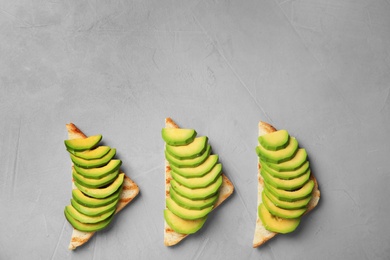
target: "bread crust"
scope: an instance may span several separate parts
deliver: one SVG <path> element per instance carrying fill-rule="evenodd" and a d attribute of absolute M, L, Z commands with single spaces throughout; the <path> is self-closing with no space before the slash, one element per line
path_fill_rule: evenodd
<path fill-rule="evenodd" d="M 278 233 L 273 232 L 266 230 L 262 223 L 261 219 L 259 217 L 256 213 L 257 219 L 256 217 L 256 222 L 253 243 L 254 248 L 258 247 L 262 245 L 277 235 Z M 307 214 L 317 206 L 320 198 L 320 192 L 319 188 L 318 183 L 312 172 L 311 173 L 310 179 L 314 181 L 314 187 L 312 193 L 312 197 L 309 202 L 307 210 L 304 214 Z M 258 170 L 257 174 L 258 182 L 258 192 L 257 205 L 259 206 L 263 200 L 261 195 L 263 190 L 264 185 L 264 181 L 260 173 L 261 168 L 260 161 L 258 161 Z M 258 125 L 259 136 L 276 131 L 276 128 L 266 122 L 260 121 Z"/>
<path fill-rule="evenodd" d="M 181 241 L 189 235 L 181 234 L 176 232 L 167 224 L 164 219 L 164 246 L 172 246 L 177 244 Z M 213 210 L 223 202 L 230 196 L 231 196 L 234 190 L 234 187 L 231 181 L 227 178 L 225 174 L 222 173 L 223 181 L 221 186 L 219 190 L 219 196 Z M 172 178 L 170 172 L 171 169 L 168 161 L 165 159 L 165 198 L 168 198 L 169 196 L 170 181 Z M 180 128 L 171 118 L 165 118 L 165 127 L 170 128 Z"/>
<path fill-rule="evenodd" d="M 139 189 L 138 185 L 125 174 L 124 183 L 123 181 L 122 190 L 120 196 L 115 213 L 116 215 L 120 211 L 134 199 L 139 193 Z M 73 250 L 80 246 L 81 246 L 89 241 L 96 232 L 83 232 L 73 228 L 71 239 L 69 244 L 68 249 Z M 68 139 L 84 138 L 88 138 L 77 126 L 72 123 L 66 124 L 68 132 Z M 76 188 L 72 178 L 72 189 L 76 189 Z M 124 171 L 119 171 L 122 173 Z"/>

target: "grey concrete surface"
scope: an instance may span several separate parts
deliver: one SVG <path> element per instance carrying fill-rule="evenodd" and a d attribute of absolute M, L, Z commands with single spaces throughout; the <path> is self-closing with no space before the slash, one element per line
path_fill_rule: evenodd
<path fill-rule="evenodd" d="M 169 1 L 7 1 L 1 0 L 0 8 L 0 259 L 390 259 L 389 197 L 390 165 L 390 5 L 389 0 L 367 1 L 362 0 L 344 1 L 329 0 Z M 215 152 L 219 154 L 226 174 L 235 185 L 235 194 L 212 214 L 201 231 L 171 249 L 163 246 L 164 170 L 163 144 L 160 133 L 165 117 L 171 117 L 182 127 L 195 128 L 199 134 L 208 136 Z M 318 207 L 304 218 L 298 230 L 288 235 L 281 235 L 257 249 L 251 248 L 256 217 L 257 123 L 261 120 L 290 131 L 308 151 L 313 173 L 318 179 L 322 196 Z M 102 133 L 106 143 L 116 148 L 123 163 L 122 169 L 140 186 L 140 195 L 116 217 L 113 224 L 105 230 L 97 233 L 89 243 L 74 251 L 67 250 L 72 229 L 64 217 L 63 210 L 71 198 L 71 163 L 63 143 L 67 137 L 65 123 L 74 122 L 88 135 Z"/>

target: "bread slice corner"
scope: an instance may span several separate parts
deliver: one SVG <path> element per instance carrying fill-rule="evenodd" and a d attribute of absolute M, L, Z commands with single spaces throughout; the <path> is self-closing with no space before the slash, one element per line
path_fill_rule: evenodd
<path fill-rule="evenodd" d="M 139 193 L 139 189 L 138 185 L 125 174 L 125 176 L 119 201 L 116 209 L 115 214 L 121 210 L 135 198 Z M 76 248 L 81 246 L 89 241 L 96 232 L 86 232 L 80 231 L 74 228 L 73 229 L 71 239 L 68 248 L 70 250 L 75 250 Z M 84 138 L 88 138 L 77 126 L 72 123 L 66 124 L 66 125 L 68 133 L 68 138 L 71 139 Z M 76 187 L 72 181 L 72 189 L 76 189 Z"/>
<path fill-rule="evenodd" d="M 263 225 L 261 220 L 257 214 L 254 236 L 253 243 L 253 248 L 259 247 L 277 235 L 279 233 L 272 232 L 267 230 Z M 315 208 L 318 204 L 320 197 L 320 192 L 317 181 L 312 172 L 310 177 L 314 182 L 314 187 L 312 193 L 312 198 L 309 202 L 308 207 L 305 213 L 306 214 Z M 263 189 L 264 185 L 264 181 L 260 173 L 261 166 L 258 160 L 258 170 L 257 174 L 258 182 L 257 205 L 259 206 L 262 202 L 262 196 L 261 196 Z M 260 121 L 258 125 L 259 136 L 263 135 L 277 131 L 276 128 L 266 122 Z"/>
<path fill-rule="evenodd" d="M 176 233 L 167 223 L 168 222 L 164 221 L 164 246 L 172 246 L 177 244 L 189 235 Z M 225 174 L 222 173 L 223 181 L 221 186 L 219 190 L 219 196 L 213 210 L 223 202 L 230 196 L 231 196 L 234 191 L 234 186 Z M 170 197 L 169 196 L 170 181 L 172 178 L 170 172 L 170 167 L 169 162 L 165 159 L 165 190 L 166 198 Z M 165 118 L 165 128 L 180 128 L 171 118 Z"/>

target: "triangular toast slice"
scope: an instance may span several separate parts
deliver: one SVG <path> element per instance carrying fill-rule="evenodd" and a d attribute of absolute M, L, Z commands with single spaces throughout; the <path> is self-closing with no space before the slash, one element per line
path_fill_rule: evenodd
<path fill-rule="evenodd" d="M 139 192 L 139 188 L 135 182 L 131 180 L 128 176 L 125 175 L 119 202 L 118 201 L 117 208 L 115 214 L 121 210 L 137 196 Z M 73 228 L 71 240 L 68 249 L 73 250 L 82 245 L 86 243 L 96 232 L 84 232 L 77 230 Z M 88 137 L 77 127 L 77 126 L 72 123 L 66 124 L 68 132 L 68 139 L 84 138 Z M 72 189 L 76 189 L 76 187 L 72 181 Z"/>
<path fill-rule="evenodd" d="M 172 229 L 164 220 L 164 244 L 167 246 L 172 246 L 178 243 L 182 240 L 188 236 L 188 235 L 178 233 L 172 230 Z M 234 191 L 234 187 L 231 181 L 227 178 L 225 174 L 222 174 L 223 182 L 220 188 L 219 193 L 219 197 L 215 205 L 214 209 L 229 197 Z M 165 190 L 166 198 L 170 197 L 169 196 L 170 181 L 172 178 L 170 172 L 170 167 L 169 162 L 165 159 Z M 165 118 L 165 127 L 170 128 L 180 128 L 171 118 Z"/>
<path fill-rule="evenodd" d="M 267 241 L 277 235 L 277 233 L 266 230 L 261 221 L 257 213 L 257 215 L 254 238 L 253 241 L 253 247 L 259 247 Z M 316 207 L 319 201 L 320 197 L 320 193 L 317 181 L 311 172 L 311 178 L 315 184 L 312 193 L 312 197 L 308 205 L 307 211 L 304 213 L 306 214 Z M 260 173 L 261 166 L 259 160 L 258 165 L 258 171 L 257 175 L 258 179 L 258 192 L 257 205 L 260 205 L 262 202 L 262 196 L 261 196 L 263 189 L 264 181 Z M 271 125 L 265 122 L 260 121 L 258 125 L 259 132 L 259 136 L 276 131 L 276 129 Z"/>

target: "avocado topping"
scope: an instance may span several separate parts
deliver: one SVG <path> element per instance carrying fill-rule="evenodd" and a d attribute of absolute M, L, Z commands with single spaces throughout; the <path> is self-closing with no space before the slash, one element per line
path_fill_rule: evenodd
<path fill-rule="evenodd" d="M 205 149 L 206 149 L 207 143 L 208 140 L 206 136 L 201 136 L 203 137 L 198 137 L 193 140 L 193 142 L 183 146 L 178 146 L 166 145 L 166 149 L 170 154 L 179 159 L 191 159 L 199 156 L 204 153 Z"/>
<path fill-rule="evenodd" d="M 170 198 L 174 201 L 179 205 L 185 208 L 192 209 L 198 209 L 198 210 L 214 205 L 218 198 L 218 193 L 213 196 L 206 199 L 195 200 L 189 199 L 179 194 L 171 187 L 170 188 Z"/>
<path fill-rule="evenodd" d="M 183 207 L 179 205 L 169 197 L 169 198 L 166 199 L 166 203 L 167 207 L 171 212 L 180 217 L 187 220 L 195 220 L 206 216 L 212 210 L 213 206 L 210 206 L 206 208 L 202 209 L 190 209 Z"/>
<path fill-rule="evenodd" d="M 70 156 L 73 163 L 78 166 L 84 168 L 95 168 L 100 167 L 105 165 L 114 157 L 116 153 L 116 148 L 112 149 L 105 155 L 101 158 L 95 159 L 84 159 L 76 156 L 70 153 Z"/>
<path fill-rule="evenodd" d="M 196 232 L 202 227 L 205 222 L 207 218 L 208 217 L 203 217 L 198 219 L 192 220 L 188 220 L 181 218 L 174 214 L 168 209 L 164 209 L 164 218 L 165 220 L 168 224 L 175 232 L 183 234 L 192 234 Z"/>
<path fill-rule="evenodd" d="M 213 182 L 215 181 L 218 176 L 220 176 L 220 174 L 222 170 L 222 165 L 218 162 L 209 173 L 201 177 L 187 178 L 176 173 L 172 170 L 171 169 L 171 174 L 174 180 L 189 188 L 204 188 L 208 186 Z"/>
<path fill-rule="evenodd" d="M 67 150 L 71 153 L 80 158 L 89 160 L 94 159 L 98 159 L 102 157 L 108 153 L 111 149 L 110 147 L 106 146 L 99 146 L 94 149 L 90 150 L 82 151 L 81 152 L 77 151 Z"/>
<path fill-rule="evenodd" d="M 176 146 L 181 146 L 186 145 L 192 142 L 195 138 L 197 134 L 195 130 L 193 129 L 173 128 L 163 128 L 162 131 L 162 137 L 166 144 Z"/>
<path fill-rule="evenodd" d="M 213 167 L 215 167 L 218 161 L 218 155 L 214 154 L 212 154 L 201 164 L 195 167 L 176 167 L 174 164 L 170 165 L 171 169 L 176 173 L 182 176 L 187 178 L 200 177 L 204 176 L 206 174 L 211 171 Z"/>
<path fill-rule="evenodd" d="M 270 231 L 273 232 L 284 234 L 289 233 L 295 230 L 298 226 L 300 222 L 300 218 L 290 219 L 281 218 L 271 214 L 264 205 L 265 204 L 261 203 L 258 208 L 258 214 L 265 228 Z"/>
<path fill-rule="evenodd" d="M 289 138 L 289 142 L 287 146 L 285 148 L 274 151 L 275 150 L 268 150 L 260 144 L 260 145 L 256 147 L 257 154 L 265 161 L 268 161 L 274 163 L 279 163 L 287 161 L 289 161 L 295 154 L 297 152 L 298 144 L 297 140 L 294 138 Z"/>
<path fill-rule="evenodd" d="M 81 151 L 90 150 L 97 146 L 98 144 L 102 139 L 102 135 L 96 135 L 85 138 L 81 138 L 66 140 L 64 141 L 66 148 L 70 151 Z"/>
<path fill-rule="evenodd" d="M 99 146 L 99 143 L 102 139 L 102 135 L 96 135 L 86 138 L 65 140 L 65 145 L 74 165 L 72 171 L 73 180 L 76 188 L 72 190 L 72 195 L 71 204 L 66 206 L 64 212 L 65 216 L 68 221 L 75 229 L 85 232 L 94 232 L 105 228 L 112 220 L 119 200 L 124 178 L 124 174 L 120 172 L 121 160 L 115 159 L 116 149 L 108 146 Z"/>
<path fill-rule="evenodd" d="M 179 168 L 186 167 L 195 167 L 201 165 L 202 163 L 206 161 L 210 154 L 211 150 L 211 146 L 209 145 L 207 145 L 206 150 L 200 155 L 194 158 L 186 159 L 179 159 L 174 156 L 167 150 L 165 150 L 165 156 L 167 161 L 171 164 Z"/>
<path fill-rule="evenodd" d="M 311 173 L 307 156 L 306 150 L 299 147 L 298 142 L 295 138 L 290 136 L 286 130 L 281 130 L 258 137 L 259 144 L 256 148 L 256 152 L 259 157 L 260 169 L 260 173 L 264 181 L 263 183 L 262 202 L 258 207 L 258 214 L 265 228 L 271 232 L 282 233 L 288 233 L 294 231 L 300 223 L 301 216 L 306 212 L 308 203 L 311 199 L 311 194 L 314 187 L 314 182 L 310 179 Z"/>
<path fill-rule="evenodd" d="M 258 138 L 259 143 L 265 148 L 265 149 L 274 151 L 279 150 L 285 148 L 288 144 L 289 139 L 289 135 L 287 131 L 285 130 L 278 130 L 267 135 L 263 135 Z"/>
<path fill-rule="evenodd" d="M 164 211 L 164 218 L 166 222 L 175 232 L 183 234 L 192 234 L 199 230 L 203 225 L 218 199 L 219 191 L 222 184 L 222 165 L 218 163 L 219 155 L 211 153 L 211 147 L 206 136 L 196 137 L 197 133 L 194 129 L 163 128 L 162 133 L 162 137 L 165 142 L 165 158 L 169 162 L 171 178 L 170 183 L 169 195 L 166 200 L 166 208 Z"/>

